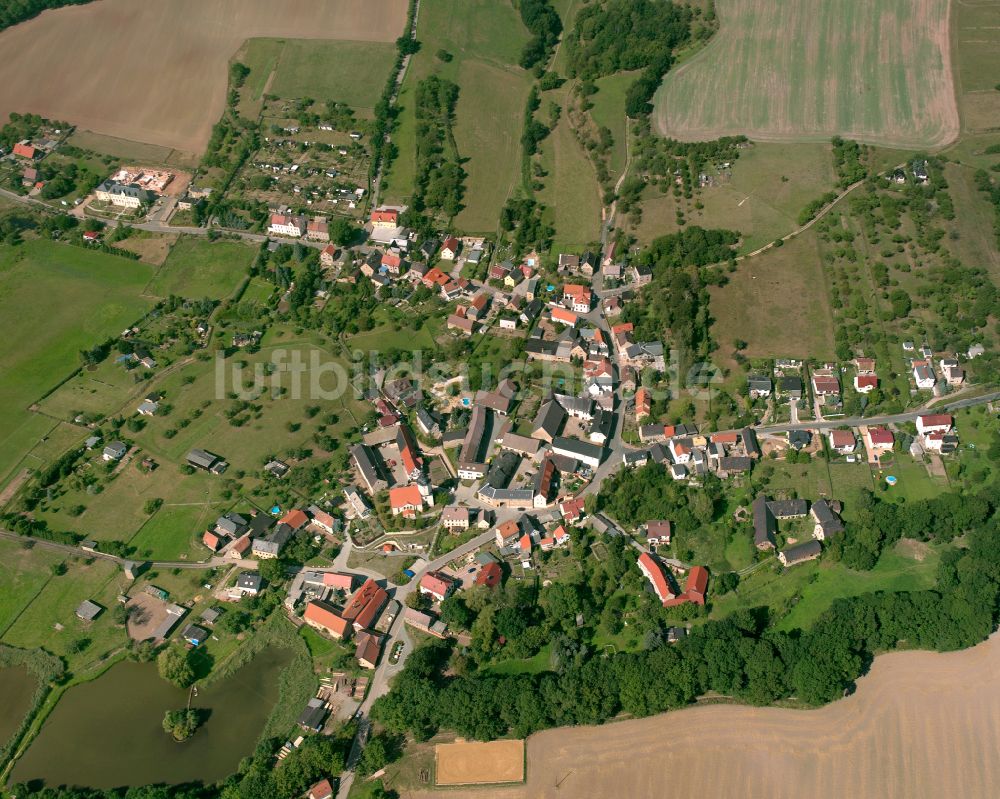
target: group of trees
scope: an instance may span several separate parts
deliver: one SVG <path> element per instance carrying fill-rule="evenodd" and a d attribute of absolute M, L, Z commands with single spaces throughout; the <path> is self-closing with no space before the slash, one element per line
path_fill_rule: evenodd
<path fill-rule="evenodd" d="M 520 59 L 520 65 L 526 69 L 542 65 L 548 60 L 559 39 L 562 29 L 560 17 L 548 0 L 519 0 L 518 5 L 522 21 L 533 36 L 524 46 Z"/>
<path fill-rule="evenodd" d="M 691 7 L 653 0 L 608 0 L 583 7 L 577 14 L 573 31 L 566 39 L 568 69 L 571 76 L 592 79 L 625 70 L 643 70 L 626 94 L 626 113 L 632 117 L 644 116 L 651 110 L 650 100 L 663 77 L 672 65 L 675 49 L 690 41 L 692 25 L 696 13 Z M 706 36 L 711 30 L 705 27 Z"/>
<path fill-rule="evenodd" d="M 89 0 L 15 0 L 9 2 L 0 3 L 0 30 L 7 28 L 36 16 L 44 10 L 89 2 Z"/>
<path fill-rule="evenodd" d="M 465 172 L 461 165 L 453 133 L 454 114 L 458 96 L 458 86 L 451 81 L 432 75 L 418 83 L 416 89 L 416 171 L 413 204 L 417 212 L 427 211 L 444 213 L 449 219 L 455 217 L 462 208 Z"/>
<path fill-rule="evenodd" d="M 643 302 L 628 304 L 623 315 L 623 321 L 635 323 L 636 337 L 664 340 L 668 333 L 671 344 L 679 350 L 680 368 L 685 371 L 698 359 L 706 360 L 711 348 L 708 286 L 720 280 L 720 271 L 702 268 L 709 265 L 731 260 L 735 254 L 734 248 L 740 238 L 737 232 L 725 230 L 709 230 L 693 226 L 655 240 L 640 254 L 639 261 L 653 270 L 653 282 L 643 289 Z"/>
<path fill-rule="evenodd" d="M 680 707 L 711 691 L 749 703 L 764 704 L 791 698 L 810 706 L 839 698 L 869 666 L 875 653 L 900 647 L 949 650 L 977 644 L 995 629 L 1000 585 L 1000 521 L 994 499 L 965 497 L 982 511 L 965 517 L 965 549 L 954 549 L 942 559 L 935 590 L 871 594 L 838 600 L 807 630 L 777 631 L 765 608 L 739 610 L 722 621 L 709 621 L 693 628 L 689 636 L 673 646 L 649 635 L 643 652 L 574 656 L 577 647 L 561 648 L 568 655 L 554 670 L 535 675 L 501 675 L 482 670 L 467 672 L 453 668 L 462 655 L 445 642 L 435 642 L 412 653 L 392 692 L 376 701 L 372 715 L 390 730 L 425 739 L 441 728 L 484 740 L 512 733 L 520 737 L 550 726 L 603 723 L 622 713 L 644 716 Z M 927 517 L 931 536 L 948 536 L 958 531 L 943 507 Z"/>

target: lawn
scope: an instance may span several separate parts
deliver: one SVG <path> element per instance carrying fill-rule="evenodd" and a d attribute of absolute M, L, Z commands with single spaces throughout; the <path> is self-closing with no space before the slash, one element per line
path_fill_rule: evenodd
<path fill-rule="evenodd" d="M 146 292 L 161 297 L 175 295 L 190 299 L 210 298 L 220 300 L 230 296 L 245 275 L 255 256 L 255 249 L 239 242 L 225 241 L 210 242 L 200 237 L 181 237 L 162 266 L 147 286 Z"/>
<path fill-rule="evenodd" d="M 58 553 L 36 546 L 29 549 L 17 542 L 2 540 L 0 544 L 0 584 L 4 588 L 0 593 L 0 638 L 20 614 L 42 590 L 52 576 L 50 567 L 62 559 Z"/>
<path fill-rule="evenodd" d="M 226 503 L 214 503 L 207 501 L 203 503 L 166 503 L 145 523 L 128 543 L 136 549 L 136 557 L 145 559 L 166 561 L 189 560 L 205 560 L 213 554 L 201 544 L 201 534 L 214 524 L 215 519 L 225 511 Z"/>
<path fill-rule="evenodd" d="M 712 332 L 722 354 L 731 352 L 735 339 L 747 342 L 746 357 L 832 358 L 834 354 L 833 321 L 816 235 L 810 230 L 777 248 L 740 262 L 736 272 L 730 274 L 727 285 L 711 289 Z"/>
<path fill-rule="evenodd" d="M 407 326 L 399 326 L 398 330 L 394 324 L 386 323 L 370 330 L 349 337 L 345 340 L 349 348 L 353 350 L 384 352 L 391 349 L 408 350 L 430 350 L 437 349 L 433 334 L 426 324 L 417 330 Z"/>
<path fill-rule="evenodd" d="M 790 5 L 769 0 L 719 0 L 717 7 L 721 28 L 706 48 L 668 75 L 655 98 L 654 119 L 661 133 L 684 140 L 712 139 L 725 135 L 744 134 L 755 140 L 817 141 L 839 134 L 870 142 L 901 146 L 928 147 L 950 143 L 958 134 L 958 118 L 948 60 L 948 0 L 847 0 L 837 3 L 809 0 Z"/>
<path fill-rule="evenodd" d="M 551 646 L 547 645 L 533 656 L 529 658 L 500 661 L 492 664 L 485 670 L 493 674 L 502 675 L 535 674 L 550 670 L 550 656 Z"/>
<path fill-rule="evenodd" d="M 400 109 L 398 127 L 392 138 L 400 153 L 385 176 L 384 199 L 391 202 L 405 202 L 413 191 L 416 132 L 414 97 L 416 83 L 431 74 L 438 74 L 460 86 L 456 112 L 455 139 L 466 173 L 464 207 L 455 222 L 464 232 L 495 232 L 500 210 L 515 184 L 520 180 L 520 143 L 524 106 L 531 83 L 530 75 L 516 65 L 528 34 L 511 4 L 484 0 L 425 0 L 421 3 L 417 36 L 422 49 L 412 58 L 398 102 Z M 440 50 L 451 54 L 450 62 L 436 57 Z"/>
<path fill-rule="evenodd" d="M 380 97 L 395 61 L 396 49 L 394 44 L 386 42 L 362 42 L 315 39 L 290 39 L 284 41 L 273 67 L 275 73 L 267 93 L 290 99 L 306 97 L 322 102 L 329 100 L 345 103 L 355 110 L 371 112 Z M 272 53 L 271 48 L 265 48 L 267 59 Z M 256 81 L 251 93 L 256 94 L 258 84 Z"/>
<path fill-rule="evenodd" d="M 689 200 L 682 207 L 687 223 L 707 228 L 723 228 L 739 231 L 742 236 L 740 252 L 750 252 L 798 228 L 798 214 L 808 203 L 834 187 L 833 161 L 829 143 L 784 144 L 758 143 L 742 151 L 730 170 L 730 176 L 714 175 L 717 183 L 697 190 L 695 197 L 704 207 L 698 210 Z M 642 223 L 638 227 L 637 236 L 642 244 L 678 229 L 676 221 L 677 200 L 669 193 L 663 194 L 658 188 L 648 187 L 644 194 Z"/>
<path fill-rule="evenodd" d="M 77 415 L 82 413 L 106 416 L 119 411 L 128 397 L 139 389 L 145 381 L 136 382 L 137 372 L 128 370 L 116 363 L 114 357 L 109 357 L 94 367 L 85 369 L 63 384 L 39 403 L 39 410 L 44 414 L 72 421 Z"/>
<path fill-rule="evenodd" d="M 0 478 L 2 482 L 35 444 L 53 425 L 51 420 L 38 420 L 27 409 L 80 364 L 79 353 L 113 336 L 142 316 L 152 303 L 139 295 L 153 271 L 148 265 L 104 253 L 49 241 L 33 240 L 15 247 L 0 245 L 0 332 L 6 344 L 0 358 Z"/>
<path fill-rule="evenodd" d="M 574 136 L 569 119 L 564 111 L 557 126 L 541 144 L 541 163 L 548 176 L 543 179 L 545 186 L 539 197 L 550 209 L 554 217 L 555 236 L 553 250 L 583 251 L 589 244 L 600 241 L 601 209 L 601 196 L 594 167 Z M 543 97 L 542 111 L 552 99 L 562 105 L 566 102 L 568 91 L 561 89 L 547 94 Z"/>

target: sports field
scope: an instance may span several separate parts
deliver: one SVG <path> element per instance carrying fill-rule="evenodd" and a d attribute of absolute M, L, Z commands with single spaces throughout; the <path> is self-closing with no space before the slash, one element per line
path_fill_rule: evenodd
<path fill-rule="evenodd" d="M 495 232 L 500 210 L 520 177 L 520 144 L 524 107 L 532 79 L 517 63 L 528 34 L 511 4 L 494 0 L 421 0 L 417 36 L 422 48 L 412 59 L 399 99 L 399 124 L 392 138 L 400 151 L 383 183 L 383 199 L 389 202 L 405 202 L 413 192 L 416 125 L 413 89 L 420 80 L 435 73 L 459 85 L 455 130 L 456 144 L 466 172 L 464 207 L 455 222 L 464 232 Z M 439 50 L 449 53 L 451 61 L 438 59 Z"/>
<path fill-rule="evenodd" d="M 0 485 L 29 451 L 56 426 L 57 420 L 32 414 L 28 408 L 80 365 L 79 352 L 115 335 L 142 315 L 153 303 L 139 295 L 154 271 L 146 264 L 94 251 L 37 239 L 15 247 L 0 246 L 0 335 L 5 343 L 0 358 Z"/>
<path fill-rule="evenodd" d="M 344 40 L 360 42 L 392 42 L 403 32 L 407 0 L 244 0 L 238 4 L 192 0 L 165 0 L 155 3 L 135 3 L 130 0 L 105 0 L 51 11 L 0 33 L 0 119 L 12 111 L 37 113 L 107 135 L 200 154 L 225 106 L 229 59 L 249 37 L 277 37 Z"/>
<path fill-rule="evenodd" d="M 524 779 L 524 741 L 519 739 L 487 742 L 460 742 L 449 744 L 440 744 L 435 747 L 435 781 L 437 785 L 457 785 L 490 784 L 520 781 Z"/>
<path fill-rule="evenodd" d="M 1000 636 L 995 636 L 975 648 L 953 653 L 901 652 L 879 656 L 853 695 L 819 710 L 802 710 L 709 705 L 602 726 L 553 729 L 533 736 L 527 742 L 527 777 L 525 785 L 462 791 L 464 799 L 531 799 L 628 797 L 632 799 L 657 799 L 663 795 L 712 799 L 735 797 L 796 797 L 874 799 L 933 799 L 947 794 L 988 799 L 1000 781 L 1000 646 Z M 428 799 L 438 793 L 418 791 L 403 793 L 404 799 Z"/>
<path fill-rule="evenodd" d="M 816 140 L 838 135 L 880 144 L 913 147 L 946 145 L 957 137 L 959 126 L 950 62 L 949 0 L 801 0 L 779 3 L 769 0 L 717 0 L 721 30 L 703 51 L 668 76 L 656 96 L 654 118 L 662 134 L 685 140 L 713 139 L 723 135 L 744 134 L 755 140 Z"/>

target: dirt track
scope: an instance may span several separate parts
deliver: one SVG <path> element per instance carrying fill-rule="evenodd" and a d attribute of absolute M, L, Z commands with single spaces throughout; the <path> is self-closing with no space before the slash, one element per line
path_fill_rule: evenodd
<path fill-rule="evenodd" d="M 404 793 L 406 799 L 448 796 L 480 799 L 536 799 L 543 797 L 658 799 L 664 796 L 706 799 L 800 799 L 939 799 L 944 796 L 983 799 L 997 797 L 1000 783 L 1000 636 L 964 652 L 938 654 L 921 652 L 895 653 L 877 658 L 870 674 L 861 679 L 855 695 L 814 712 L 715 705 L 693 708 L 651 718 L 598 727 L 549 730 L 529 738 L 527 782 L 519 787 Z"/>
<path fill-rule="evenodd" d="M 389 42 L 399 36 L 405 23 L 406 0 L 160 0 L 146 3 L 133 0 L 101 0 L 89 4 L 47 11 L 35 19 L 0 32 L 0 117 L 5 121 L 10 111 L 37 113 L 107 135 L 201 153 L 224 107 L 228 61 L 246 38 L 267 36 Z"/>

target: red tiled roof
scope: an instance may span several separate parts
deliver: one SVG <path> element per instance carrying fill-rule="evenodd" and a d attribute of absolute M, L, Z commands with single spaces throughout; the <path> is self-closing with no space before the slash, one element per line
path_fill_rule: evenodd
<path fill-rule="evenodd" d="M 306 525 L 310 521 L 305 512 L 299 509 L 295 509 L 285 514 L 278 522 L 289 525 L 293 530 L 297 530 Z"/>
<path fill-rule="evenodd" d="M 387 210 L 375 210 L 371 212 L 371 216 L 370 218 L 372 222 L 387 222 L 395 224 L 398 220 L 398 211 L 392 209 Z"/>
<path fill-rule="evenodd" d="M 415 508 L 423 507 L 423 499 L 418 486 L 414 485 L 408 486 L 395 487 L 389 490 L 390 505 L 392 509 L 401 509 L 411 506 Z"/>
<path fill-rule="evenodd" d="M 851 446 L 856 443 L 854 433 L 849 430 L 833 430 L 831 433 L 831 444 L 836 448 L 847 446 Z"/>
<path fill-rule="evenodd" d="M 665 573 L 662 567 L 649 553 L 644 552 L 638 557 L 638 562 L 644 569 L 653 585 L 658 597 L 661 601 L 665 601 L 673 595 Z"/>
<path fill-rule="evenodd" d="M 696 604 L 704 604 L 704 598 L 708 580 L 708 571 L 702 566 L 695 566 L 689 571 L 685 592 L 689 599 Z"/>
<path fill-rule="evenodd" d="M 879 445 L 888 446 L 893 444 L 894 440 L 893 433 L 884 427 L 872 427 L 867 431 L 872 445 Z"/>
<path fill-rule="evenodd" d="M 446 596 L 451 589 L 453 584 L 451 579 L 444 575 L 436 572 L 428 572 L 422 576 L 419 584 L 421 588 L 437 596 Z"/>
<path fill-rule="evenodd" d="M 312 622 L 334 634 L 342 637 L 348 633 L 350 626 L 347 619 L 340 616 L 328 604 L 312 601 L 307 604 L 303 617 L 308 622 Z"/>
<path fill-rule="evenodd" d="M 353 621 L 355 626 L 361 629 L 368 627 L 375 619 L 389 597 L 383 588 L 378 586 L 374 579 L 368 578 L 362 586 L 351 598 L 343 610 L 343 617 L 349 621 Z"/>
<path fill-rule="evenodd" d="M 484 585 L 488 587 L 494 587 L 500 583 L 502 576 L 502 570 L 498 563 L 487 563 L 481 570 L 477 576 L 475 581 L 476 585 Z"/>
<path fill-rule="evenodd" d="M 576 314 L 563 308 L 555 307 L 551 309 L 551 316 L 553 320 L 566 324 L 575 325 L 578 319 Z"/>
<path fill-rule="evenodd" d="M 324 586 L 350 591 L 353 587 L 354 580 L 353 575 L 342 573 L 324 573 L 323 578 L 323 582 Z"/>
<path fill-rule="evenodd" d="M 926 414 L 918 417 L 918 420 L 923 428 L 931 427 L 946 426 L 950 428 L 953 422 L 952 416 L 945 414 Z"/>
<path fill-rule="evenodd" d="M 210 531 L 206 531 L 203 536 L 202 540 L 205 546 L 206 546 L 213 551 L 217 551 L 220 547 L 222 540 L 218 535 Z"/>

